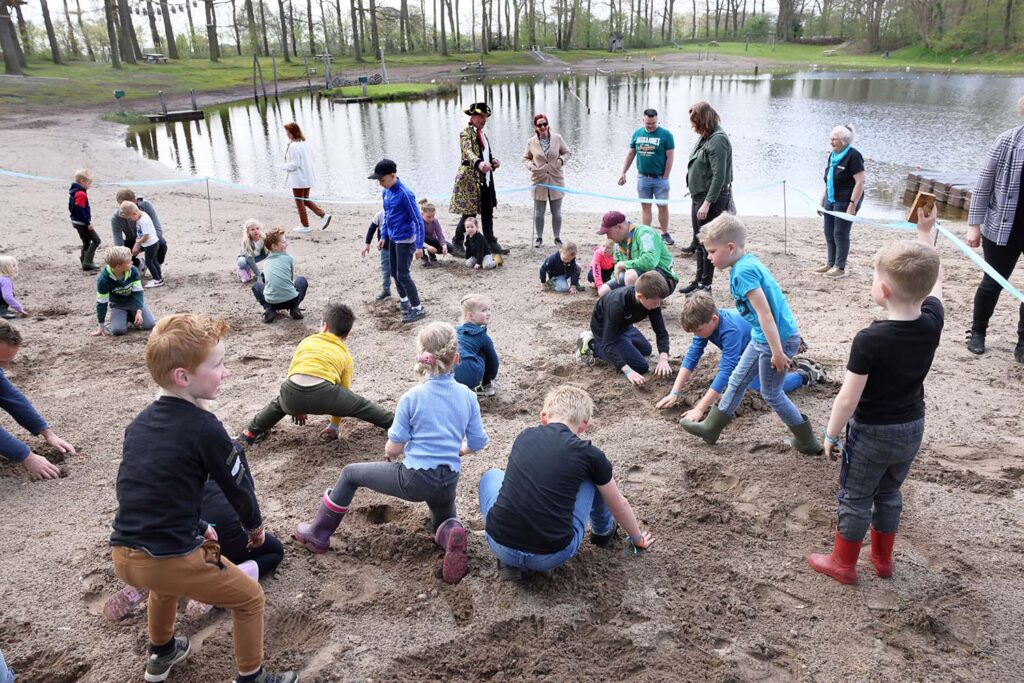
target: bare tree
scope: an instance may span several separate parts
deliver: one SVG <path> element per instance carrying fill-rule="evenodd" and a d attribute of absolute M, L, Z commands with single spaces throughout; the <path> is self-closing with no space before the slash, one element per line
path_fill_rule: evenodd
<path fill-rule="evenodd" d="M 267 32 L 267 25 L 265 9 L 265 0 L 259 0 L 260 20 L 260 25 L 263 49 L 263 54 L 268 56 L 270 55 L 270 51 Z"/>
<path fill-rule="evenodd" d="M 290 38 L 292 54 L 297 58 L 298 57 L 297 44 L 297 35 L 295 29 L 295 25 L 293 4 L 292 0 L 289 0 L 288 7 L 288 21 Z"/>
<path fill-rule="evenodd" d="M 354 55 L 355 61 L 360 62 L 364 61 L 362 54 L 361 43 L 361 39 L 359 31 L 359 24 L 357 14 L 356 0 L 350 0 L 350 9 L 351 15 Z"/>
<path fill-rule="evenodd" d="M 1013 33 L 1013 10 L 1014 0 L 1007 0 L 1006 12 L 1004 26 L 1003 45 L 1004 49 L 1009 47 Z M 941 13 L 941 3 L 939 3 L 939 10 Z"/>
<path fill-rule="evenodd" d="M 170 19 L 169 12 L 168 0 L 159 0 L 162 13 L 165 35 L 168 48 L 168 56 L 172 59 L 179 59 L 179 56 Z"/>
<path fill-rule="evenodd" d="M 247 27 L 247 40 L 254 55 L 260 56 L 260 49 L 256 27 L 255 13 L 252 0 L 244 0 L 244 9 L 246 17 Z M 236 41 L 240 43 L 237 27 L 237 19 L 235 19 L 236 25 Z"/>
<path fill-rule="evenodd" d="M 82 16 L 83 13 L 81 7 L 80 0 L 76 0 L 76 18 L 79 29 L 82 34 L 83 40 L 86 46 L 86 51 L 90 61 L 95 62 L 96 60 L 96 56 L 92 46 L 92 42 L 85 28 Z"/>
<path fill-rule="evenodd" d="M 58 64 L 62 61 L 59 47 L 46 0 L 40 0 L 40 7 L 43 15 L 45 28 L 51 51 L 51 58 L 54 63 Z"/>
<path fill-rule="evenodd" d="M 119 70 L 123 67 L 121 65 L 120 50 L 114 26 L 114 10 L 112 4 L 114 0 L 103 0 L 106 29 L 109 45 L 112 67 Z"/>
<path fill-rule="evenodd" d="M 68 45 L 72 54 L 78 56 L 80 52 L 75 35 L 67 0 L 63 0 L 63 5 L 65 14 L 65 18 L 67 26 Z"/>
<path fill-rule="evenodd" d="M 288 25 L 287 23 L 285 9 L 283 0 L 278 0 L 281 45 L 283 53 L 284 60 L 287 64 L 291 61 L 289 53 L 288 38 Z"/>
<path fill-rule="evenodd" d="M 375 60 L 381 59 L 380 43 L 378 29 L 376 0 L 369 0 L 370 24 L 371 38 L 372 48 Z"/>
<path fill-rule="evenodd" d="M 213 0 L 204 0 L 205 4 L 207 31 L 207 35 L 209 46 L 209 59 L 213 62 L 219 61 L 220 57 L 220 50 L 217 33 L 216 15 Z"/>
<path fill-rule="evenodd" d="M 453 5 L 452 0 L 442 0 L 442 2 L 447 4 L 449 23 L 449 27 L 451 30 L 455 40 L 455 48 L 456 52 L 460 51 L 460 45 L 458 27 L 453 15 Z"/>
<path fill-rule="evenodd" d="M 21 52 L 16 39 L 13 22 L 6 2 L 0 2 L 0 47 L 3 51 L 4 55 L 5 73 L 9 75 L 24 75 L 18 56 Z"/>
<path fill-rule="evenodd" d="M 186 0 L 185 5 L 189 30 L 188 47 L 190 56 L 194 49 L 196 35 L 195 31 L 193 18 L 191 10 L 191 1 Z"/>
<path fill-rule="evenodd" d="M 316 47 L 313 22 L 312 9 L 312 0 L 307 0 L 307 16 L 308 36 L 311 56 L 316 55 Z"/>
<path fill-rule="evenodd" d="M 153 8 L 151 0 L 146 0 L 146 6 L 145 10 L 150 28 L 154 48 L 159 49 L 162 43 L 157 26 L 156 19 L 156 13 Z"/>
<path fill-rule="evenodd" d="M 440 41 L 441 53 L 444 57 L 448 55 L 446 31 L 445 27 L 444 6 L 445 0 L 441 0 L 440 25 L 441 31 Z"/>

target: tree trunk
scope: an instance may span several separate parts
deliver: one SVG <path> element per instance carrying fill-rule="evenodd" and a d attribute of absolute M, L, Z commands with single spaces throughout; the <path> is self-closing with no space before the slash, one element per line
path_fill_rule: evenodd
<path fill-rule="evenodd" d="M 75 36 L 70 13 L 68 6 L 67 0 L 63 0 L 63 5 L 65 13 L 65 18 L 67 27 L 68 45 L 72 54 L 77 57 L 80 53 L 77 41 Z"/>
<path fill-rule="evenodd" d="M 512 22 L 509 4 L 509 0 L 505 0 L 506 40 L 506 45 L 508 49 L 516 49 L 513 44 L 512 35 Z"/>
<path fill-rule="evenodd" d="M 247 31 L 247 42 L 249 43 L 252 54 L 260 56 L 260 49 L 257 36 L 255 14 L 253 4 L 253 0 L 244 0 L 244 9 L 246 17 Z M 236 38 L 238 37 L 237 26 L 236 22 Z"/>
<path fill-rule="evenodd" d="M 459 4 L 459 0 L 454 0 L 454 8 L 455 20 L 454 29 L 456 52 L 461 52 L 461 36 Z M 451 0 L 449 0 L 449 8 L 451 11 Z"/>
<path fill-rule="evenodd" d="M 217 34 L 216 15 L 213 0 L 204 0 L 207 26 L 207 35 L 209 47 L 209 59 L 213 62 L 218 62 L 220 57 L 220 51 Z"/>
<path fill-rule="evenodd" d="M 442 2 L 447 4 L 449 27 L 454 33 L 455 39 L 455 47 L 457 53 L 460 48 L 456 22 L 454 21 L 452 0 L 442 0 Z"/>
<path fill-rule="evenodd" d="M 162 12 L 165 35 L 168 48 L 168 54 L 169 58 L 177 60 L 179 57 L 169 13 L 168 0 L 159 0 Z"/>
<path fill-rule="evenodd" d="M 97 61 L 95 53 L 92 46 L 92 42 L 85 28 L 82 17 L 82 12 L 80 0 L 76 0 L 76 20 L 86 46 L 86 50 L 89 60 L 93 62 Z"/>
<path fill-rule="evenodd" d="M 292 0 L 289 0 L 288 8 L 289 18 L 289 32 L 292 52 L 293 56 L 298 57 L 297 44 L 297 35 L 295 30 L 294 9 Z"/>
<path fill-rule="evenodd" d="M 420 0 L 421 20 L 422 35 L 421 36 L 421 44 L 426 51 L 427 43 L 426 21 L 425 19 L 425 0 Z"/>
<path fill-rule="evenodd" d="M 321 14 L 321 24 L 324 41 L 324 53 L 328 54 L 332 54 L 330 42 L 328 38 L 327 25 L 327 19 L 324 7 L 323 0 L 318 0 L 318 2 Z"/>
<path fill-rule="evenodd" d="M 24 76 L 19 59 L 20 50 L 16 40 L 13 21 L 6 2 L 0 2 L 0 47 L 4 52 L 5 74 Z"/>
<path fill-rule="evenodd" d="M 1004 26 L 1003 45 L 1004 49 L 1009 47 L 1013 30 L 1013 8 L 1014 0 L 1007 0 L 1005 20 Z"/>
<path fill-rule="evenodd" d="M 528 38 L 531 48 L 537 44 L 536 29 L 536 0 L 528 0 L 529 4 L 527 22 L 528 20 Z"/>
<path fill-rule="evenodd" d="M 162 43 L 159 33 L 156 21 L 156 13 L 153 8 L 151 0 L 146 0 L 146 11 L 148 22 L 150 26 L 154 49 L 159 50 Z"/>
<path fill-rule="evenodd" d="M 412 36 L 413 32 L 408 4 L 408 0 L 401 0 L 400 7 L 402 16 L 405 24 L 406 46 L 409 52 L 415 50 Z"/>
<path fill-rule="evenodd" d="M 33 54 L 32 46 L 29 38 L 28 27 L 26 22 L 20 5 L 15 5 L 15 9 L 21 40 L 21 46 L 25 55 L 30 56 Z"/>
<path fill-rule="evenodd" d="M 361 39 L 359 31 L 359 25 L 357 13 L 356 0 L 350 0 L 350 12 L 351 14 L 354 56 L 355 61 L 360 62 L 364 61 L 362 54 L 361 43 Z"/>
<path fill-rule="evenodd" d="M 194 50 L 195 38 L 196 37 L 193 18 L 191 10 L 191 2 L 186 1 L 185 6 L 189 30 L 189 36 L 188 40 L 189 50 L 189 56 L 191 56 Z"/>
<path fill-rule="evenodd" d="M 312 14 L 312 0 L 307 0 L 307 17 L 308 35 L 310 50 L 310 55 L 313 56 L 317 53 L 316 47 Z"/>
<path fill-rule="evenodd" d="M 265 9 L 265 0 L 259 0 L 260 16 L 260 25 L 263 48 L 263 54 L 269 56 L 270 52 L 269 43 L 267 33 L 267 25 Z"/>
<path fill-rule="evenodd" d="M 47 36 L 51 51 L 51 59 L 56 64 L 61 64 L 61 56 L 55 33 L 46 0 L 40 0 L 40 5 L 44 20 Z"/>
<path fill-rule="evenodd" d="M 286 20 L 286 15 L 283 0 L 278 0 L 279 16 L 280 27 L 281 35 L 280 35 L 284 61 L 289 64 L 291 60 L 289 54 L 288 39 L 288 26 Z"/>
<path fill-rule="evenodd" d="M 114 10 L 112 4 L 115 0 L 103 0 L 105 20 L 110 53 L 112 65 L 113 69 L 122 69 L 121 63 L 120 50 L 114 26 Z"/>
<path fill-rule="evenodd" d="M 446 31 L 445 27 L 444 6 L 445 0 L 440 0 L 441 4 L 440 27 L 441 31 L 440 40 L 441 55 L 448 56 Z"/>
<path fill-rule="evenodd" d="M 380 44 L 377 19 L 377 9 L 376 0 L 369 0 L 369 4 L 371 41 L 371 45 L 375 60 L 381 60 Z"/>
<path fill-rule="evenodd" d="M 240 33 L 239 29 L 237 16 L 238 14 L 237 9 L 236 0 L 230 0 L 231 6 L 232 25 L 235 37 L 236 51 L 238 56 L 241 56 L 242 52 L 241 47 Z"/>

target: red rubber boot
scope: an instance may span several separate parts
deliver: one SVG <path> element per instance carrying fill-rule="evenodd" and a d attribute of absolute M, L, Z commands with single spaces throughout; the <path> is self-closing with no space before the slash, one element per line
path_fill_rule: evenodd
<path fill-rule="evenodd" d="M 893 571 L 893 566 L 892 555 L 896 532 L 888 533 L 878 532 L 873 526 L 870 530 L 871 546 L 871 560 L 875 567 L 877 576 L 883 578 L 891 578 Z"/>
<path fill-rule="evenodd" d="M 467 544 L 467 533 L 465 528 L 458 519 L 450 518 L 442 523 L 435 532 L 435 541 L 445 552 L 442 569 L 442 577 L 445 583 L 458 584 L 466 574 L 468 569 Z"/>
<path fill-rule="evenodd" d="M 815 571 L 825 574 L 842 584 L 857 584 L 856 564 L 861 550 L 861 542 L 848 540 L 841 536 L 837 530 L 835 534 L 835 544 L 831 554 L 812 554 L 808 556 L 808 562 Z"/>

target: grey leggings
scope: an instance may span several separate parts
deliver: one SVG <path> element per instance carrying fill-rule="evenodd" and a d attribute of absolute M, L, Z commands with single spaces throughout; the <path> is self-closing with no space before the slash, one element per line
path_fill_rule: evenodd
<path fill-rule="evenodd" d="M 378 492 L 413 502 L 426 502 L 430 510 L 434 530 L 447 519 L 456 517 L 455 501 L 459 472 L 453 472 L 447 465 L 425 470 L 406 468 L 402 463 L 375 462 L 346 465 L 329 495 L 331 502 L 341 507 L 349 506 L 358 488 L 365 487 Z"/>
<path fill-rule="evenodd" d="M 552 218 L 552 231 L 555 238 L 558 239 L 560 234 L 562 219 L 561 211 L 562 199 L 552 199 L 550 200 L 534 200 L 534 226 L 536 238 L 542 238 L 544 226 L 545 211 L 546 205 L 550 202 Z"/>

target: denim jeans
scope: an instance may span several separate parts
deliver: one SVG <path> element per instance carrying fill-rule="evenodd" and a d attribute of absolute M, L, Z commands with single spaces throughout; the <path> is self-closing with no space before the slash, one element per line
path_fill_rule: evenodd
<path fill-rule="evenodd" d="M 599 534 L 608 534 L 612 529 L 614 523 L 610 512 L 604 502 L 600 493 L 592 482 L 586 480 L 581 485 L 575 501 L 572 524 L 573 530 L 573 538 L 565 548 L 551 554 L 535 554 L 522 551 L 499 544 L 487 533 L 486 538 L 492 552 L 503 565 L 534 571 L 549 571 L 562 565 L 577 553 L 584 537 L 588 516 L 593 532 Z M 486 524 L 487 517 L 497 498 L 505 475 L 504 471 L 497 469 L 490 469 L 482 477 L 479 486 L 479 506 Z"/>
<path fill-rule="evenodd" d="M 828 265 L 845 269 L 849 252 L 852 222 L 843 220 L 825 213 L 823 218 L 824 226 L 824 234 L 827 246 L 827 255 Z M 848 199 L 831 202 L 826 200 L 823 206 L 826 211 L 846 212 L 850 203 Z"/>
<path fill-rule="evenodd" d="M 901 485 L 907 476 L 921 445 L 924 429 L 924 417 L 910 422 L 887 425 L 863 425 L 852 419 L 848 426 L 845 446 L 846 452 L 839 475 L 840 488 L 838 496 L 838 532 L 846 539 L 859 542 L 865 537 L 870 523 L 878 532 L 893 533 L 897 530 L 902 508 Z"/>
<path fill-rule="evenodd" d="M 15 683 L 14 673 L 6 664 L 2 651 L 0 651 L 0 683 Z"/>
<path fill-rule="evenodd" d="M 380 250 L 380 258 L 381 280 L 382 291 L 390 295 L 391 289 L 390 255 L 390 248 L 385 248 Z"/>
<path fill-rule="evenodd" d="M 134 317 L 136 311 L 116 308 L 110 308 L 110 333 L 114 336 L 119 336 L 123 335 L 127 332 L 129 320 L 134 323 Z M 146 306 L 142 307 L 142 330 L 152 330 L 155 325 L 155 320 L 152 314 Z"/>
<path fill-rule="evenodd" d="M 755 377 L 759 377 L 761 396 L 773 409 L 787 426 L 794 426 L 802 423 L 804 419 L 799 410 L 787 396 L 783 390 L 787 372 L 777 372 L 771 365 L 772 352 L 768 344 L 750 341 L 730 376 L 728 386 L 719 404 L 719 409 L 732 417 L 741 402 L 744 393 Z M 800 336 L 796 333 L 782 342 L 783 352 L 790 358 L 797 353 L 800 343 Z"/>
<path fill-rule="evenodd" d="M 652 352 L 652 346 L 643 334 L 631 325 L 615 342 L 618 353 L 622 360 L 635 371 L 641 374 L 646 374 L 649 370 L 649 364 L 647 358 Z M 595 338 L 595 355 L 604 360 L 610 360 L 603 354 L 601 341 Z M 620 366 L 615 370 L 621 370 Z"/>
<path fill-rule="evenodd" d="M 237 259 L 236 264 L 239 269 L 247 268 L 252 272 L 254 276 L 259 276 L 261 272 L 257 264 L 265 259 L 267 255 L 262 255 L 254 257 L 245 255 L 239 255 Z"/>
<path fill-rule="evenodd" d="M 783 384 L 782 389 L 787 394 L 803 386 L 804 382 L 803 376 L 796 372 L 787 372 Z M 752 391 L 756 392 L 760 392 L 760 377 L 755 377 L 748 388 Z"/>
<path fill-rule="evenodd" d="M 404 464 L 389 462 L 352 463 L 344 467 L 328 498 L 335 504 L 344 508 L 349 506 L 358 488 L 365 487 L 383 494 L 414 502 L 426 502 L 431 512 L 432 523 L 435 530 L 443 521 L 456 517 L 456 490 L 460 472 L 453 471 L 446 464 L 427 470 L 406 468 Z"/>
<path fill-rule="evenodd" d="M 564 276 L 554 276 L 549 279 L 548 284 L 553 291 L 563 293 L 568 292 L 571 286 L 571 282 L 569 276 L 562 275 Z"/>
<path fill-rule="evenodd" d="M 408 242 L 395 242 L 391 241 L 388 246 L 389 250 L 389 273 L 394 280 L 397 291 L 401 299 L 408 299 L 411 306 L 416 307 L 420 306 L 420 300 L 416 286 L 411 275 L 411 266 L 416 247 L 414 243 Z"/>
<path fill-rule="evenodd" d="M 658 177 L 653 177 L 638 175 L 637 182 L 637 191 L 639 199 L 654 199 L 665 200 L 669 199 L 670 191 L 670 183 L 669 179 Z"/>

